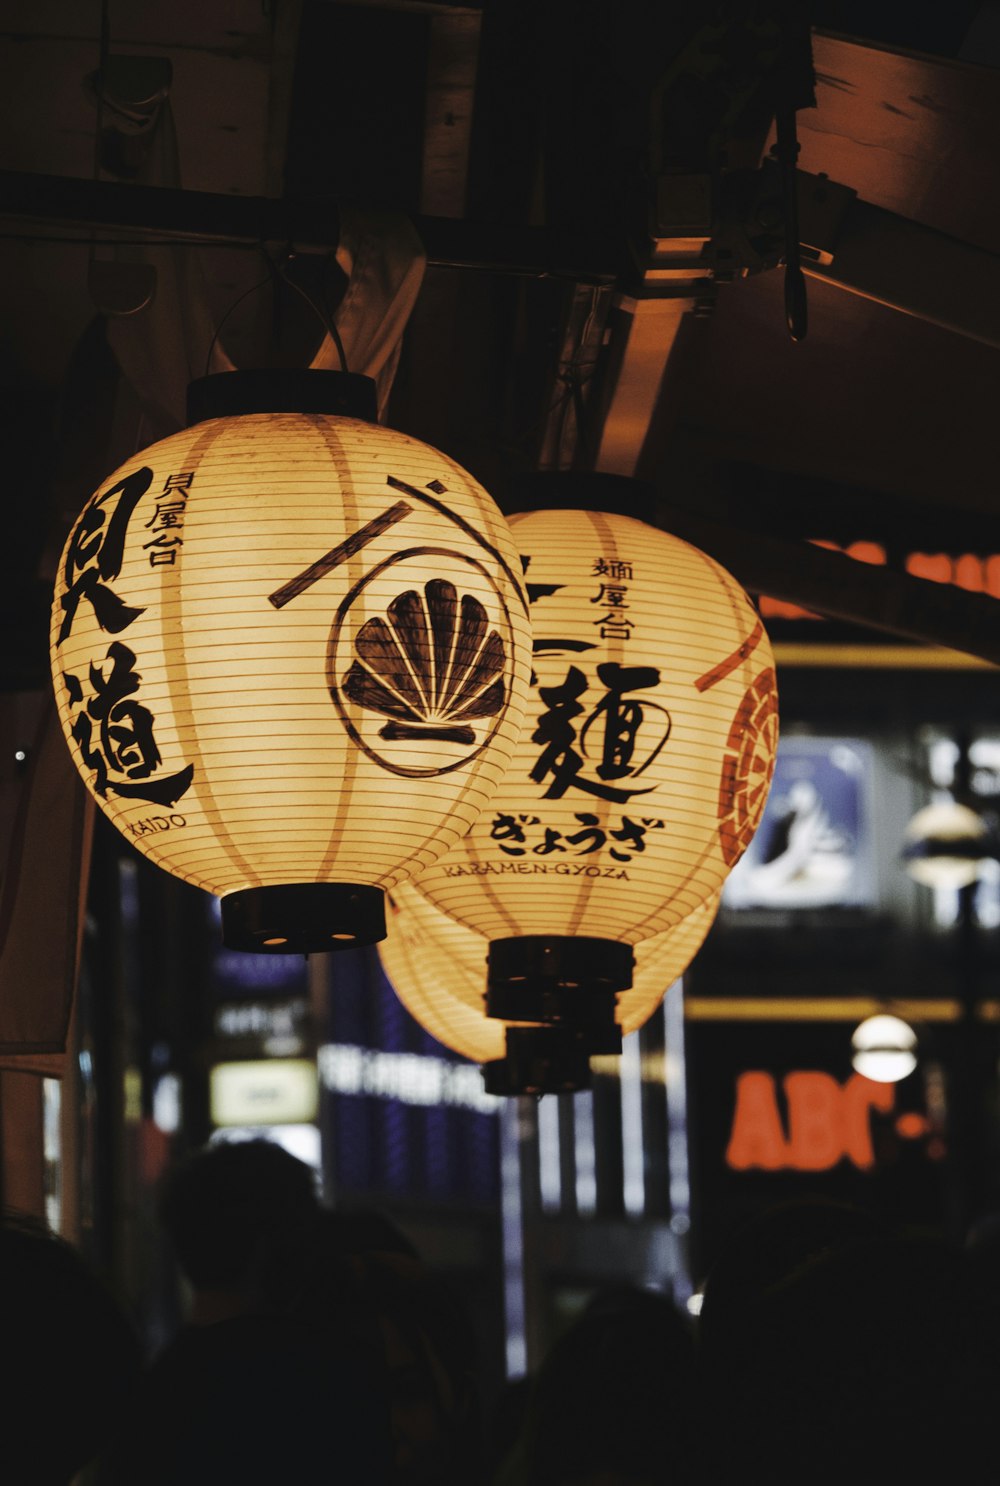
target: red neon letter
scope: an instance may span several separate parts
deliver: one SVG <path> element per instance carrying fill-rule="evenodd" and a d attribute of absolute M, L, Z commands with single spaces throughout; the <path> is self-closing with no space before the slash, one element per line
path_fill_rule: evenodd
<path fill-rule="evenodd" d="M 789 1073 L 783 1084 L 788 1103 L 790 1136 L 790 1164 L 796 1169 L 804 1171 L 824 1171 L 837 1164 L 844 1152 L 841 1088 L 833 1076 L 819 1071 Z"/>
<path fill-rule="evenodd" d="M 735 1170 L 758 1168 L 771 1171 L 778 1170 L 787 1164 L 787 1148 L 777 1103 L 774 1079 L 770 1073 L 750 1070 L 738 1076 L 736 1088 L 736 1100 L 731 1134 L 726 1154 L 726 1163 Z"/>
<path fill-rule="evenodd" d="M 870 1125 L 870 1109 L 888 1114 L 893 1108 L 895 1096 L 894 1084 L 879 1083 L 854 1073 L 843 1088 L 843 1105 L 844 1153 L 859 1169 L 868 1170 L 875 1164 Z"/>

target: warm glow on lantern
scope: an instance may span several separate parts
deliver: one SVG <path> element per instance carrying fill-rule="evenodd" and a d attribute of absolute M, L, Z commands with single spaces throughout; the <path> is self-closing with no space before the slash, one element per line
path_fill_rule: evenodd
<path fill-rule="evenodd" d="M 392 890 L 387 921 L 388 935 L 378 948 L 383 968 L 399 999 L 428 1032 L 444 1045 L 477 1063 L 495 1062 L 505 1056 L 505 1028 L 512 1024 L 487 1017 L 484 1002 L 488 940 L 452 920 L 427 901 L 411 883 L 401 883 Z M 673 928 L 638 945 L 632 988 L 618 995 L 617 1021 L 625 1035 L 641 1027 L 653 1013 L 671 984 L 686 970 L 702 944 L 717 913 L 720 894 L 716 894 Z"/>
<path fill-rule="evenodd" d="M 773 656 L 760 619 L 742 588 L 713 559 L 677 538 L 630 518 L 583 510 L 541 510 L 510 518 L 531 601 L 534 681 L 514 759 L 489 807 L 459 844 L 420 877 L 420 890 L 448 915 L 493 941 L 533 936 L 569 936 L 634 944 L 677 925 L 714 894 L 746 848 L 760 820 L 772 775 L 778 730 Z"/>
<path fill-rule="evenodd" d="M 292 927 L 251 921 L 249 935 L 264 950 L 312 947 L 297 940 L 297 886 L 346 884 L 356 898 L 425 869 L 466 831 L 492 794 L 514 746 L 526 694 L 529 642 L 518 555 L 501 514 L 485 490 L 452 459 L 401 433 L 351 417 L 255 412 L 209 419 L 138 453 L 110 477 L 82 512 L 67 542 L 57 575 L 52 631 L 53 671 L 59 714 L 77 766 L 102 808 L 127 839 L 164 870 L 222 896 L 267 888 Z M 355 939 L 349 901 L 340 916 L 324 909 L 328 947 Z M 230 396 L 242 372 L 218 378 Z"/>

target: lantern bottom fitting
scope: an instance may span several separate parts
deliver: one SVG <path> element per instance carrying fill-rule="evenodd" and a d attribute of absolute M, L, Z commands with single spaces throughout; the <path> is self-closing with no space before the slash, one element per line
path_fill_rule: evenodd
<path fill-rule="evenodd" d="M 288 884 L 284 885 L 243 889 L 221 897 L 222 937 L 227 948 L 260 953 L 287 954 L 308 954 L 369 945 L 380 941 L 386 937 L 384 892 L 370 885 L 343 883 Z"/>
<path fill-rule="evenodd" d="M 631 946 L 607 939 L 572 936 L 519 936 L 490 942 L 486 1007 L 488 1017 L 559 1026 L 585 1035 L 589 1053 L 613 1053 L 621 1050 L 621 1037 L 616 1021 L 616 1000 L 618 993 L 631 987 L 634 959 Z"/>
<path fill-rule="evenodd" d="M 483 1064 L 482 1073 L 486 1092 L 501 1096 L 575 1092 L 590 1087 L 589 1049 L 583 1034 L 560 1027 L 511 1027 L 506 1030 L 506 1057 Z"/>

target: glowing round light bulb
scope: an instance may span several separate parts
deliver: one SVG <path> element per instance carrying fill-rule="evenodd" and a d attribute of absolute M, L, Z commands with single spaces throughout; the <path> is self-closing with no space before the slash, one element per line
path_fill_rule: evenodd
<path fill-rule="evenodd" d="M 876 1082 L 887 1083 L 897 1082 L 911 1074 L 917 1066 L 916 1048 L 917 1038 L 912 1028 L 904 1021 L 892 1015 L 878 1014 L 861 1021 L 852 1036 L 852 1064 L 856 1072 Z"/>

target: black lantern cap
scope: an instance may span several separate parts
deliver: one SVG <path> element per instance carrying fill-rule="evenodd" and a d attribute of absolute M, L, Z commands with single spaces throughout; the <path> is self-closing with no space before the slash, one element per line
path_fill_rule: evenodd
<path fill-rule="evenodd" d="M 221 900 L 223 941 L 227 948 L 268 954 L 313 953 L 370 945 L 386 938 L 383 890 L 369 885 L 342 883 L 284 885 L 245 889 L 225 895 Z"/>
<path fill-rule="evenodd" d="M 542 510 L 562 510 L 567 509 L 604 511 L 652 523 L 655 504 L 654 487 L 647 482 L 628 476 L 596 471 L 527 471 L 514 477 L 499 503 L 505 515 Z"/>
<path fill-rule="evenodd" d="M 483 1064 L 482 1071 L 486 1093 L 503 1096 L 574 1092 L 590 1087 L 589 1051 L 586 1040 L 581 1034 L 558 1027 L 511 1027 L 506 1030 L 506 1057 Z"/>
<path fill-rule="evenodd" d="M 559 1026 L 585 1034 L 589 1052 L 620 1052 L 621 1039 L 616 1020 L 616 999 L 619 992 L 631 987 L 634 959 L 631 947 L 613 940 L 576 936 L 519 936 L 490 942 L 486 1007 L 487 1016 L 513 1022 L 528 1022 Z"/>
<path fill-rule="evenodd" d="M 240 370 L 210 375 L 191 382 L 187 390 L 187 418 L 189 426 L 210 419 L 259 413 L 293 413 L 343 416 L 370 422 L 377 422 L 376 386 L 373 379 L 354 373 L 296 368 Z"/>

